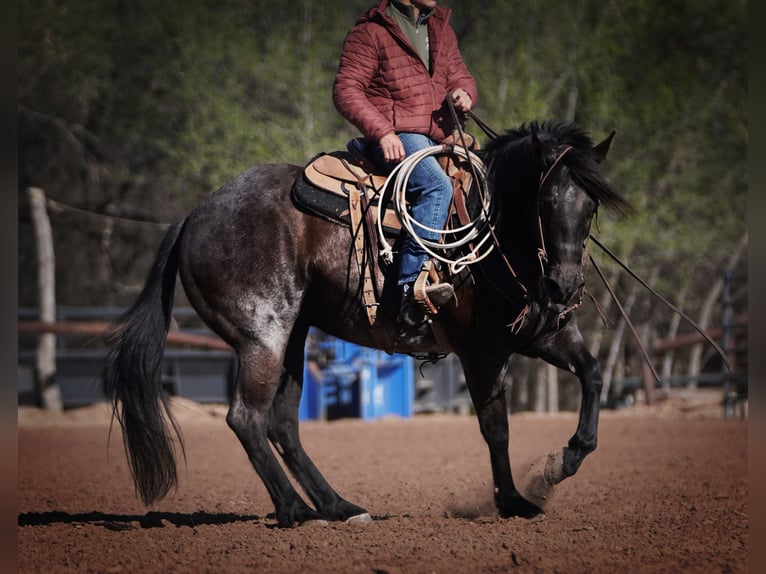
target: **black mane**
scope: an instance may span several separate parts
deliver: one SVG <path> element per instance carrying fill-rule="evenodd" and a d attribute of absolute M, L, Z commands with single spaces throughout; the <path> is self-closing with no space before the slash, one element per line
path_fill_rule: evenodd
<path fill-rule="evenodd" d="M 542 157 L 534 138 L 552 150 L 555 158 L 568 147 L 572 148 L 561 160 L 569 170 L 573 181 L 598 203 L 622 213 L 629 210 L 629 204 L 613 189 L 600 172 L 598 159 L 593 151 L 594 144 L 586 132 L 575 124 L 557 121 L 546 121 L 542 123 L 535 121 L 509 130 L 501 136 L 489 142 L 484 151 L 484 160 L 488 168 L 489 178 L 499 189 L 527 189 L 531 186 L 535 190 L 541 173 L 550 166 Z"/>

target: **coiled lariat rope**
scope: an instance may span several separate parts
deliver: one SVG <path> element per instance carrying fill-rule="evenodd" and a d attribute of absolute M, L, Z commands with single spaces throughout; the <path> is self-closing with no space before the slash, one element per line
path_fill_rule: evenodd
<path fill-rule="evenodd" d="M 451 273 L 457 274 L 467 266 L 482 260 L 494 250 L 495 244 L 492 240 L 491 223 L 493 206 L 491 199 L 491 194 L 487 192 L 486 167 L 480 158 L 475 154 L 458 146 L 446 145 L 435 145 L 416 152 L 397 165 L 388 177 L 384 190 L 380 195 L 377 216 L 377 228 L 382 248 L 380 254 L 384 261 L 390 264 L 393 260 L 393 251 L 384 236 L 382 222 L 386 197 L 390 197 L 402 226 L 423 249 L 432 257 L 448 265 Z M 471 162 L 475 174 L 474 184 L 478 186 L 481 205 L 478 215 L 464 225 L 451 229 L 435 229 L 427 226 L 415 219 L 407 207 L 406 192 L 409 178 L 416 165 L 429 156 L 453 155 Z M 437 234 L 440 238 L 434 241 L 420 237 L 416 230 Z M 469 252 L 461 251 L 459 255 L 456 250 L 470 244 Z"/>

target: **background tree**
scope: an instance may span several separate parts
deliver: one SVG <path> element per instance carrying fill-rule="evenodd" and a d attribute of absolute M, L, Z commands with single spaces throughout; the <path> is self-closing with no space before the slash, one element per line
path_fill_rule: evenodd
<path fill-rule="evenodd" d="M 58 261 L 57 292 L 60 305 L 127 305 L 140 288 L 164 227 L 222 184 L 256 162 L 302 163 L 318 152 L 341 148 L 357 132 L 333 110 L 331 87 L 345 33 L 373 0 L 338 2 L 239 0 L 130 1 L 22 0 L 19 4 L 18 96 L 19 170 L 19 304 L 34 306 L 33 238 L 24 193 L 29 186 L 42 187 L 48 194 Z M 442 1 L 454 9 L 452 20 L 464 58 L 479 83 L 478 113 L 498 130 L 536 119 L 576 120 L 598 140 L 614 129 L 618 135 L 606 168 L 613 183 L 636 207 L 635 215 L 619 221 L 605 211 L 599 214 L 598 233 L 605 242 L 644 276 L 655 275 L 660 292 L 684 294 L 684 307 L 694 316 L 744 235 L 747 186 L 746 30 L 747 4 L 744 0 L 580 0 L 564 3 L 547 0 Z M 639 291 L 633 308 L 649 333 L 659 336 L 685 327 L 673 325 L 671 314 Z M 601 344 L 597 353 L 605 359 L 617 321 L 615 316 L 606 332 L 593 306 L 585 306 L 579 321 Z M 615 368 L 634 370 L 634 344 L 627 338 L 615 355 Z M 630 280 L 605 264 L 622 298 L 631 292 Z M 603 289 L 591 278 L 588 287 L 596 299 L 604 300 Z M 682 370 L 688 358 L 680 354 L 673 363 Z"/>

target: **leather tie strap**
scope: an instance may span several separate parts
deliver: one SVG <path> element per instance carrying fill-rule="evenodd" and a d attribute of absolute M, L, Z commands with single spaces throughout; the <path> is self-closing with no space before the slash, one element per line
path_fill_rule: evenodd
<path fill-rule="evenodd" d="M 376 299 L 370 268 L 365 255 L 365 242 L 364 238 L 365 232 L 363 222 L 361 199 L 361 191 L 357 188 L 351 188 L 349 191 L 349 203 L 351 226 L 351 230 L 354 242 L 354 248 L 360 277 L 362 280 L 362 295 L 363 301 L 370 325 L 372 326 L 376 323 L 378 303 Z"/>

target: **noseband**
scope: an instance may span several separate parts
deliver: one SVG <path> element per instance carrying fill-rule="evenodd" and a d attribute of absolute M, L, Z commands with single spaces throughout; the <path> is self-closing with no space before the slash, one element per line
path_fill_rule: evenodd
<path fill-rule="evenodd" d="M 538 257 L 541 264 L 541 271 L 544 275 L 545 266 L 548 261 L 548 257 L 545 242 L 544 233 L 540 211 L 540 202 L 543 188 L 553 171 L 562 160 L 567 153 L 572 150 L 572 146 L 568 146 L 558 155 L 552 164 L 545 173 L 541 175 L 540 182 L 537 191 L 537 199 L 536 204 L 537 208 L 536 218 L 537 216 L 539 238 Z"/>
<path fill-rule="evenodd" d="M 536 211 L 539 245 L 537 254 L 540 265 L 541 279 L 545 278 L 549 259 L 546 248 L 545 239 L 545 235 L 540 212 L 540 206 L 543 188 L 554 170 L 563 159 L 565 155 L 573 149 L 572 146 L 568 146 L 561 152 L 560 152 L 554 161 L 541 177 L 537 192 Z M 557 316 L 557 329 L 560 322 L 570 313 L 582 305 L 583 293 L 581 289 L 578 300 L 561 311 Z M 586 255 L 585 250 L 579 266 L 582 273 Z"/>
<path fill-rule="evenodd" d="M 540 204 L 543 188 L 554 170 L 563 159 L 566 154 L 572 151 L 572 146 L 567 146 L 556 158 L 540 179 L 540 184 L 537 189 L 537 226 L 539 237 L 540 245 L 537 250 L 537 256 L 540 262 L 540 275 L 543 280 L 545 277 L 548 264 L 548 253 L 545 247 L 545 232 L 543 228 L 542 216 L 540 214 Z M 556 328 L 559 324 L 570 313 L 582 305 L 583 295 L 583 291 L 581 288 L 577 301 L 566 307 L 559 313 L 556 319 Z M 583 269 L 587 255 L 587 249 L 583 249 L 583 254 L 580 260 L 580 273 L 583 274 Z"/>
<path fill-rule="evenodd" d="M 545 278 L 548 262 L 548 256 L 545 243 L 545 237 L 540 210 L 540 204 L 543 188 L 556 167 L 574 147 L 568 146 L 560 152 L 548 169 L 541 175 L 537 190 L 536 207 L 536 214 L 539 246 L 537 253 L 541 271 L 541 279 Z M 525 302 L 518 316 L 506 326 L 516 333 L 521 329 L 525 317 L 529 310 L 529 292 L 527 288 L 518 276 L 507 257 L 501 248 L 499 240 L 494 229 L 494 225 L 490 224 L 488 228 L 495 248 L 500 255 L 507 269 L 522 292 L 523 298 Z M 463 129 L 453 105 L 451 94 L 447 98 L 448 105 L 460 141 L 466 149 Z M 498 134 L 472 112 L 467 113 L 491 139 L 498 139 Z M 583 292 L 581 289 L 578 301 L 567 307 L 559 313 L 556 319 L 558 328 L 559 322 L 582 304 Z M 469 162 L 470 167 L 474 181 L 478 180 L 473 164 Z M 580 269 L 582 273 L 586 255 L 584 250 Z M 497 290 L 504 294 L 503 290 L 496 286 Z"/>

